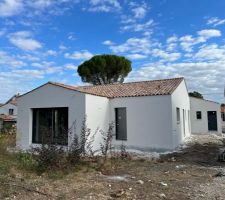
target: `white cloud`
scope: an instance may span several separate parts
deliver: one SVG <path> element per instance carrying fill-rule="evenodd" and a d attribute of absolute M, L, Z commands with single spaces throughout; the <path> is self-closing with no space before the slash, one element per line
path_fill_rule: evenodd
<path fill-rule="evenodd" d="M 200 92 L 204 94 L 205 93 L 209 94 L 218 93 L 218 95 L 211 95 L 205 96 L 206 98 L 219 101 L 224 101 L 223 93 L 224 87 L 224 82 L 220 80 L 224 80 L 225 68 L 225 62 L 215 62 L 211 63 L 207 62 L 189 62 L 191 63 L 185 62 L 164 64 L 156 62 L 152 62 L 154 63 L 149 63 L 144 65 L 140 68 L 131 72 L 128 77 L 127 81 L 147 80 L 158 79 L 177 77 L 185 77 L 187 84 L 189 90 L 191 91 L 195 90 Z"/>
<path fill-rule="evenodd" d="M 73 64 L 69 63 L 70 64 L 66 64 L 64 65 L 65 69 L 75 71 L 77 70 L 77 66 Z"/>
<path fill-rule="evenodd" d="M 213 29 L 205 29 L 197 32 L 198 35 L 199 36 L 194 38 L 192 35 L 186 35 L 179 38 L 181 39 L 179 39 L 181 43 L 180 44 L 184 51 L 191 52 L 194 45 L 201 44 L 199 43 L 204 43 L 209 39 L 215 37 L 219 37 L 221 36 L 221 32 L 219 30 Z"/>
<path fill-rule="evenodd" d="M 0 7 L 0 17 L 9 17 L 18 15 L 22 13 L 23 13 L 27 14 L 23 16 L 27 16 L 29 17 L 42 14 L 45 11 L 50 14 L 57 14 L 55 15 L 61 14 L 71 6 L 71 5 L 79 2 L 79 0 L 1 0 Z M 65 6 L 61 6 L 63 3 L 64 5 Z"/>
<path fill-rule="evenodd" d="M 129 58 L 129 59 L 136 60 L 143 59 L 147 58 L 147 55 L 139 54 L 135 53 L 137 54 L 129 54 L 125 56 Z"/>
<path fill-rule="evenodd" d="M 160 49 L 153 49 L 152 54 L 153 56 L 158 57 L 163 59 L 164 60 L 160 60 L 164 62 L 168 61 L 172 62 L 170 61 L 175 61 L 179 59 L 181 55 L 180 53 L 169 53 Z"/>
<path fill-rule="evenodd" d="M 225 24 L 225 19 L 220 19 L 217 17 L 213 17 L 209 19 L 208 19 L 207 23 L 208 25 L 212 25 L 214 27 Z"/>
<path fill-rule="evenodd" d="M 86 7 L 84 10 L 92 11 L 93 12 L 110 12 L 117 11 L 121 9 L 121 6 L 118 0 L 89 0 L 89 6 L 86 10 Z"/>
<path fill-rule="evenodd" d="M 144 23 L 134 23 L 123 26 L 121 28 L 122 31 L 132 31 L 136 32 L 143 31 L 152 30 L 154 25 L 155 25 L 153 20 L 151 19 L 146 22 Z"/>
<path fill-rule="evenodd" d="M 150 52 L 149 50 L 151 47 L 151 41 L 147 38 L 129 38 L 125 43 L 118 45 L 112 45 L 108 47 L 115 53 L 123 53 L 128 52 L 133 54 L 140 53 L 145 53 L 145 54 Z"/>
<path fill-rule="evenodd" d="M 207 39 L 209 38 L 216 37 L 220 37 L 221 36 L 221 32 L 219 30 L 213 29 L 207 29 L 199 31 L 198 30 L 198 35 L 203 37 Z"/>
<path fill-rule="evenodd" d="M 4 68 L 2 67 L 6 68 L 10 68 L 8 67 L 15 68 L 19 68 L 27 65 L 26 64 L 26 63 L 18 59 L 14 56 L 10 55 L 6 52 L 2 51 L 0 51 L 0 69 Z"/>
<path fill-rule="evenodd" d="M 63 51 L 67 49 L 67 47 L 65 45 L 61 44 L 59 46 L 59 50 Z"/>
<path fill-rule="evenodd" d="M 53 50 L 49 50 L 44 54 L 47 56 L 56 56 L 57 54 L 57 52 Z"/>
<path fill-rule="evenodd" d="M 113 45 L 114 43 L 113 42 L 109 40 L 105 40 L 102 44 L 107 45 Z"/>
<path fill-rule="evenodd" d="M 68 39 L 72 41 L 76 40 L 77 39 L 74 34 L 75 33 L 69 33 L 68 35 Z"/>
<path fill-rule="evenodd" d="M 172 36 L 167 39 L 167 43 L 171 43 L 176 42 L 178 41 L 178 37 L 176 36 Z"/>
<path fill-rule="evenodd" d="M 23 4 L 21 0 L 3 0 L 0 4 L 0 17 L 8 17 L 16 15 L 20 13 L 23 9 Z"/>
<path fill-rule="evenodd" d="M 56 64 L 53 62 L 44 61 L 40 62 L 36 62 L 31 64 L 31 66 L 42 69 L 46 69 L 46 68 L 54 66 Z"/>
<path fill-rule="evenodd" d="M 12 44 L 21 49 L 27 51 L 33 51 L 42 47 L 42 44 L 36 40 L 32 38 L 32 36 L 31 32 L 27 31 L 18 31 L 20 32 L 13 33 L 9 35 L 9 40 Z"/>
<path fill-rule="evenodd" d="M 132 9 L 133 14 L 134 12 L 134 17 L 140 19 L 144 18 L 146 16 L 147 8 L 144 6 L 138 6 L 140 7 L 136 7 Z"/>
<path fill-rule="evenodd" d="M 93 54 L 86 50 L 81 50 L 83 51 L 74 51 L 74 52 L 70 54 L 71 53 L 66 53 L 64 54 L 65 58 L 67 58 L 77 60 L 87 60 L 91 58 L 92 56 L 93 58 Z"/>
<path fill-rule="evenodd" d="M 217 44 L 209 44 L 211 45 L 206 45 L 200 48 L 200 50 L 195 54 L 195 58 L 199 59 L 200 60 L 213 60 L 218 61 L 218 59 L 221 60 L 225 61 L 225 46 L 221 46 L 220 48 Z"/>

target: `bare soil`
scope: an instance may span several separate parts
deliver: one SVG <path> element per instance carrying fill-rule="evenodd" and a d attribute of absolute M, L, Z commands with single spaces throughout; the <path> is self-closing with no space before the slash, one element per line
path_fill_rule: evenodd
<path fill-rule="evenodd" d="M 0 180 L 5 187 L 0 187 L 0 199 L 34 200 L 61 199 L 92 199 L 96 200 L 115 199 L 144 199 L 148 200 L 167 199 L 181 200 L 190 199 L 197 199 L 201 200 L 205 199 L 216 200 L 220 200 L 225 199 L 225 176 L 222 175 L 225 173 L 225 164 L 217 161 L 218 154 L 224 146 L 223 138 L 213 135 L 203 135 L 199 136 L 192 136 L 192 139 L 186 143 L 186 147 L 182 150 L 161 156 L 159 160 L 139 158 L 137 156 L 124 160 L 113 160 L 106 168 L 99 171 L 93 167 L 84 165 L 73 171 L 67 174 L 53 174 L 49 175 L 44 174 L 39 176 L 34 173 L 25 173 L 11 165 L 7 176 L 7 180 Z M 216 176 L 220 171 L 221 175 Z"/>

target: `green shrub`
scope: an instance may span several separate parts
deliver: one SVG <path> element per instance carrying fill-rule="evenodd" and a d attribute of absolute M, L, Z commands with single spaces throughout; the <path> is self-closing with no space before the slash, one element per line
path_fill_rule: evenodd
<path fill-rule="evenodd" d="M 18 161 L 19 165 L 22 169 L 26 169 L 31 170 L 35 168 L 37 164 L 35 159 L 34 157 L 36 156 L 28 152 L 18 152 L 20 153 L 16 153 L 16 157 Z"/>

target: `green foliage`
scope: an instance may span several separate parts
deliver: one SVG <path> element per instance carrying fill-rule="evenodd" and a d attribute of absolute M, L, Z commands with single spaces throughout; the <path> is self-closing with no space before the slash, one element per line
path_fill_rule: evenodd
<path fill-rule="evenodd" d="M 198 98 L 203 99 L 203 95 L 200 93 L 196 91 L 192 91 L 194 92 L 189 92 L 189 96 L 191 97 L 195 97 Z"/>
<path fill-rule="evenodd" d="M 81 77 L 82 81 L 85 82 L 90 83 L 94 85 L 98 85 L 114 83 L 121 83 L 125 80 L 124 79 L 129 73 L 132 69 L 131 65 L 131 61 L 122 56 L 110 55 L 99 55 L 92 57 L 90 60 L 86 61 L 78 67 L 78 73 Z"/>

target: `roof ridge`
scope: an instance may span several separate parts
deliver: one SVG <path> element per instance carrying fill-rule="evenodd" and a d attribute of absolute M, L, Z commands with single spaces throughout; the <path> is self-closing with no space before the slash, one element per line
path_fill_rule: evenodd
<path fill-rule="evenodd" d="M 122 85 L 132 84 L 141 83 L 152 82 L 163 81 L 176 80 L 180 79 L 182 80 L 185 78 L 183 77 L 175 77 L 175 78 L 159 79 L 152 80 L 136 81 L 131 82 L 119 83 L 113 83 L 101 85 L 95 85 L 79 86 L 75 87 L 77 88 L 80 89 L 78 88 L 93 87 L 100 87 L 107 86 Z"/>

